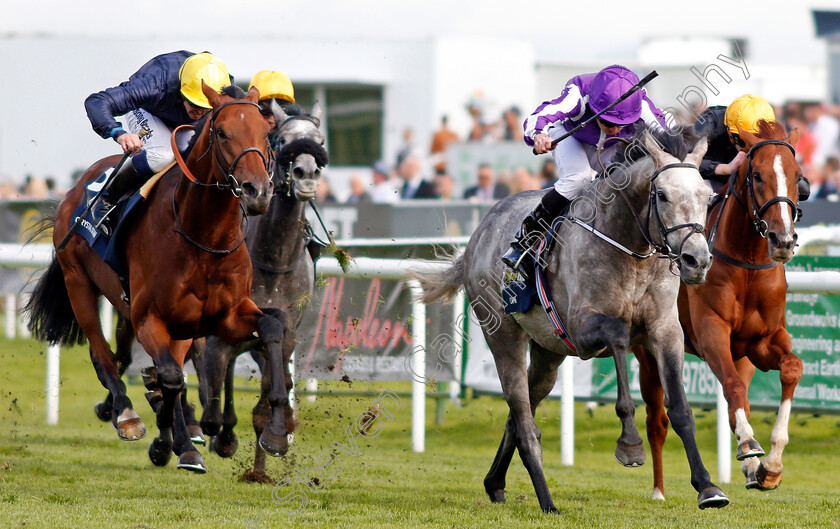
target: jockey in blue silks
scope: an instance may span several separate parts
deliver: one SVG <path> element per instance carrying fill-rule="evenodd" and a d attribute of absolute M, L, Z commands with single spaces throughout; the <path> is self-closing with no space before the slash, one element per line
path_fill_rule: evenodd
<path fill-rule="evenodd" d="M 518 269 L 520 260 L 530 243 L 542 237 L 555 219 L 583 190 L 597 173 L 597 146 L 610 137 L 631 138 L 636 131 L 634 124 L 642 122 L 656 131 L 666 127 L 666 115 L 654 105 L 642 88 L 557 145 L 552 151 L 558 170 L 558 179 L 536 207 L 525 219 L 510 248 L 501 258 L 512 269 Z M 596 73 L 578 75 L 568 81 L 560 98 L 542 103 L 524 123 L 524 141 L 541 155 L 552 150 L 552 141 L 607 107 L 639 82 L 637 75 L 623 66 L 612 65 Z"/>

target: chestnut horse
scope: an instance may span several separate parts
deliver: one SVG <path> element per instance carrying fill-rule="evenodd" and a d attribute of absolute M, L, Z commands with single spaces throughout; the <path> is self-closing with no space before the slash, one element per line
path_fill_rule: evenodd
<path fill-rule="evenodd" d="M 780 484 L 782 469 L 782 453 L 788 441 L 788 426 L 794 390 L 802 374 L 802 361 L 792 353 L 791 339 L 785 327 L 786 283 L 783 263 L 792 258 L 797 238 L 794 228 L 798 215 L 798 181 L 803 176 L 793 154 L 800 133 L 795 128 L 788 136 L 782 123 L 761 120 L 757 134 L 739 131 L 748 148 L 747 161 L 730 180 L 722 201 L 710 209 L 707 219 L 710 244 L 715 259 L 703 285 L 681 286 L 678 302 L 680 319 L 687 336 L 687 349 L 705 360 L 720 382 L 729 405 L 730 425 L 738 440 L 737 459 L 741 460 L 747 488 L 774 489 Z M 667 432 L 668 419 L 663 406 L 663 392 L 656 364 L 648 351 L 640 347 L 633 349 L 639 361 L 642 396 L 647 405 L 647 429 L 654 467 L 654 499 L 664 499 L 662 467 L 662 448 Z M 756 368 L 766 371 L 779 369 L 782 393 L 778 416 L 770 438 L 772 451 L 762 462 L 758 460 L 765 452 L 754 438 L 749 422 L 750 410 L 747 391 Z"/>
<path fill-rule="evenodd" d="M 251 216 L 266 212 L 274 190 L 268 171 L 268 127 L 256 103 L 260 94 L 254 88 L 242 99 L 201 86 L 213 109 L 195 142 L 186 163 L 169 171 L 150 192 L 141 211 L 134 212 L 123 225 L 122 257 L 126 265 L 128 290 L 124 295 L 119 276 L 79 237 L 73 237 L 63 251 L 59 252 L 37 284 L 29 305 L 33 335 L 53 343 L 90 342 L 90 354 L 100 381 L 113 396 L 112 422 L 122 440 L 140 439 L 147 432 L 125 392 L 113 354 L 102 333 L 98 313 L 98 297 L 103 294 L 122 316 L 129 319 L 140 343 L 154 361 L 163 401 L 158 423 L 162 433 L 149 450 L 171 448 L 178 456 L 178 467 L 202 473 L 207 468 L 192 443 L 185 424 L 180 394 L 184 389 L 182 366 L 193 339 L 212 334 L 233 345 L 258 338 L 270 350 L 272 372 L 282 372 L 282 312 L 265 314 L 249 299 L 253 271 L 244 240 L 242 211 Z M 288 397 L 282 376 L 273 378 L 270 399 L 273 416 L 260 439 L 260 446 L 272 455 L 282 455 L 288 449 L 284 410 Z M 99 176 L 120 157 L 112 156 L 96 163 L 84 173 L 57 208 L 53 239 L 57 245 L 68 232 L 74 208 L 83 200 L 85 183 Z"/>

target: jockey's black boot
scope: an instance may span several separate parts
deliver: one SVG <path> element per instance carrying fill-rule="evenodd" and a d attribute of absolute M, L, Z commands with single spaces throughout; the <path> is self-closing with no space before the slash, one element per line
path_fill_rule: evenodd
<path fill-rule="evenodd" d="M 520 271 L 520 265 L 522 258 L 533 244 L 544 236 L 556 218 L 570 202 L 567 198 L 559 194 L 553 187 L 543 197 L 541 201 L 536 207 L 524 220 L 512 243 L 510 248 L 502 257 L 502 261 L 513 270 Z"/>
<path fill-rule="evenodd" d="M 103 191 L 97 205 L 91 215 L 94 221 L 94 225 L 101 229 L 106 235 L 110 235 L 110 226 L 107 225 L 106 220 L 109 215 L 115 208 L 122 196 L 139 188 L 146 181 L 147 177 L 139 173 L 131 158 L 123 164 L 118 173 L 111 177 L 111 182 L 107 190 Z"/>

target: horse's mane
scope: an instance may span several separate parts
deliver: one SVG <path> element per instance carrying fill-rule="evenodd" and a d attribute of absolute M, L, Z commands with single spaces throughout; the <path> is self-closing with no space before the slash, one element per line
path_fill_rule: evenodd
<path fill-rule="evenodd" d="M 681 161 L 692 151 L 700 138 L 693 127 L 678 126 L 668 130 L 654 130 L 644 125 L 640 125 L 631 139 L 631 144 L 643 145 L 644 134 L 649 133 L 653 138 L 665 151 Z M 628 150 L 624 149 L 614 155 L 612 162 L 628 165 L 647 157 L 648 153 L 646 149 L 633 148 Z"/>

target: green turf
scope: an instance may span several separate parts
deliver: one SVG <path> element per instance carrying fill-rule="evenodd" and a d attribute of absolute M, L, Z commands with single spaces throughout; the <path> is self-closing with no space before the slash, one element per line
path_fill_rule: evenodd
<path fill-rule="evenodd" d="M 542 514 L 522 462 L 515 456 L 507 479 L 507 505 L 490 505 L 481 485 L 500 440 L 506 414 L 504 401 L 487 397 L 467 400 L 461 409 L 447 402 L 445 426 L 433 426 L 434 402 L 428 401 L 426 453 L 413 454 L 410 443 L 410 406 L 394 410 L 395 421 L 383 424 L 380 436 L 365 440 L 356 435 L 359 453 L 356 457 L 339 451 L 333 472 L 343 465 L 337 477 L 323 482 L 323 492 L 307 491 L 308 504 L 294 519 L 287 515 L 294 502 L 281 505 L 272 501 L 273 485 L 246 484 L 237 479 L 252 463 L 254 439 L 248 411 L 255 401 L 254 393 L 239 395 L 240 451 L 228 461 L 202 450 L 209 470 L 205 476 L 151 465 L 145 452 L 153 434 L 138 442 L 120 442 L 111 426 L 95 419 L 92 406 L 104 396 L 84 348 L 62 350 L 60 425 L 45 426 L 44 347 L 30 340 L 0 340 L 0 527 L 105 528 L 257 527 L 264 528 L 306 527 L 310 528 L 533 527 L 641 528 L 664 527 L 840 527 L 840 482 L 837 478 L 838 418 L 794 415 L 781 489 L 771 492 L 745 491 L 737 462 L 733 463 L 734 484 L 721 485 L 733 503 L 724 509 L 700 511 L 689 481 L 687 463 L 678 438 L 671 431 L 665 449 L 667 502 L 651 501 L 651 462 L 638 469 L 623 469 L 612 457 L 620 426 L 611 406 L 598 407 L 591 415 L 580 404 L 577 411 L 575 467 L 569 468 L 559 464 L 559 402 L 548 402 L 538 410 L 537 421 L 543 432 L 545 471 L 560 516 Z M 370 397 L 321 397 L 314 404 L 304 400 L 299 404 L 301 426 L 288 456 L 269 460 L 269 472 L 276 481 L 314 467 L 316 455 L 345 440 L 345 430 L 371 403 Z M 696 410 L 699 443 L 707 466 L 715 477 L 715 413 Z M 759 441 L 769 450 L 770 414 L 755 414 L 752 423 Z M 129 394 L 148 426 L 154 419 L 138 385 L 130 385 Z M 304 485 L 277 489 L 279 498 Z M 377 388 L 409 389 L 406 384 L 384 384 Z M 643 431 L 644 409 L 638 409 L 637 419 Z"/>

